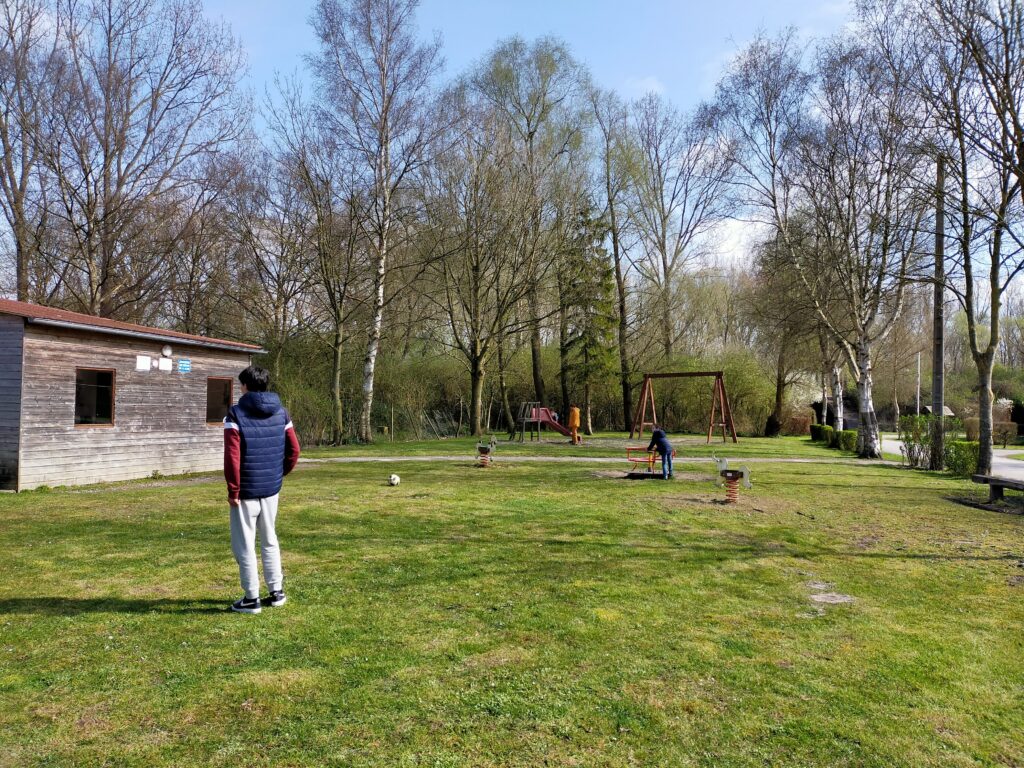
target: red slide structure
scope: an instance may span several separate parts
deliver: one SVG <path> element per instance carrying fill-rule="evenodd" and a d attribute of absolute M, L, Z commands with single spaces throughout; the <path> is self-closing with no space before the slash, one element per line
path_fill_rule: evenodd
<path fill-rule="evenodd" d="M 571 431 L 554 419 L 553 413 L 551 409 L 547 407 L 534 407 L 532 411 L 530 419 L 540 425 L 545 426 L 558 432 L 565 436 L 571 436 Z"/>

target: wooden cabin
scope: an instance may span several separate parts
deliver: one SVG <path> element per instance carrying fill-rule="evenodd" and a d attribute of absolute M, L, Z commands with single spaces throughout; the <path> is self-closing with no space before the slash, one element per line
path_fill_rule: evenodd
<path fill-rule="evenodd" d="M 239 394 L 237 376 L 261 350 L 258 346 L 137 325 L 0 298 L 0 490 L 24 490 L 45 486 L 63 486 L 214 470 L 223 466 L 223 416 Z"/>

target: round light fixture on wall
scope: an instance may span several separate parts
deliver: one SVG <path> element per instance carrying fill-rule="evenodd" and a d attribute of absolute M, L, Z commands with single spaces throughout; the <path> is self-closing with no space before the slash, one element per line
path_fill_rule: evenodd
<path fill-rule="evenodd" d="M 172 348 L 168 345 L 164 345 L 161 352 L 163 357 L 172 357 Z"/>

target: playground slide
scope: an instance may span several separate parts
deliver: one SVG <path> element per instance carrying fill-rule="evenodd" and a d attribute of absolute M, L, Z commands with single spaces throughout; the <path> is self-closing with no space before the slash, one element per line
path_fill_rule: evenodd
<path fill-rule="evenodd" d="M 565 436 L 571 436 L 570 430 L 558 422 L 554 420 L 552 412 L 550 408 L 534 409 L 534 416 L 536 421 L 540 424 L 556 431 Z"/>

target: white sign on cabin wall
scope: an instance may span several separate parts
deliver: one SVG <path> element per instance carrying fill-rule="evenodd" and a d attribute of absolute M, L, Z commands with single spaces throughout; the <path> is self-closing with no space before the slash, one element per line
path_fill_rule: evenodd
<path fill-rule="evenodd" d="M 150 370 L 152 364 L 150 356 L 138 355 L 136 358 L 136 364 L 135 371 L 146 371 Z"/>
<path fill-rule="evenodd" d="M 173 370 L 173 366 L 172 361 L 170 358 L 161 357 L 159 360 L 159 370 L 169 372 Z"/>

